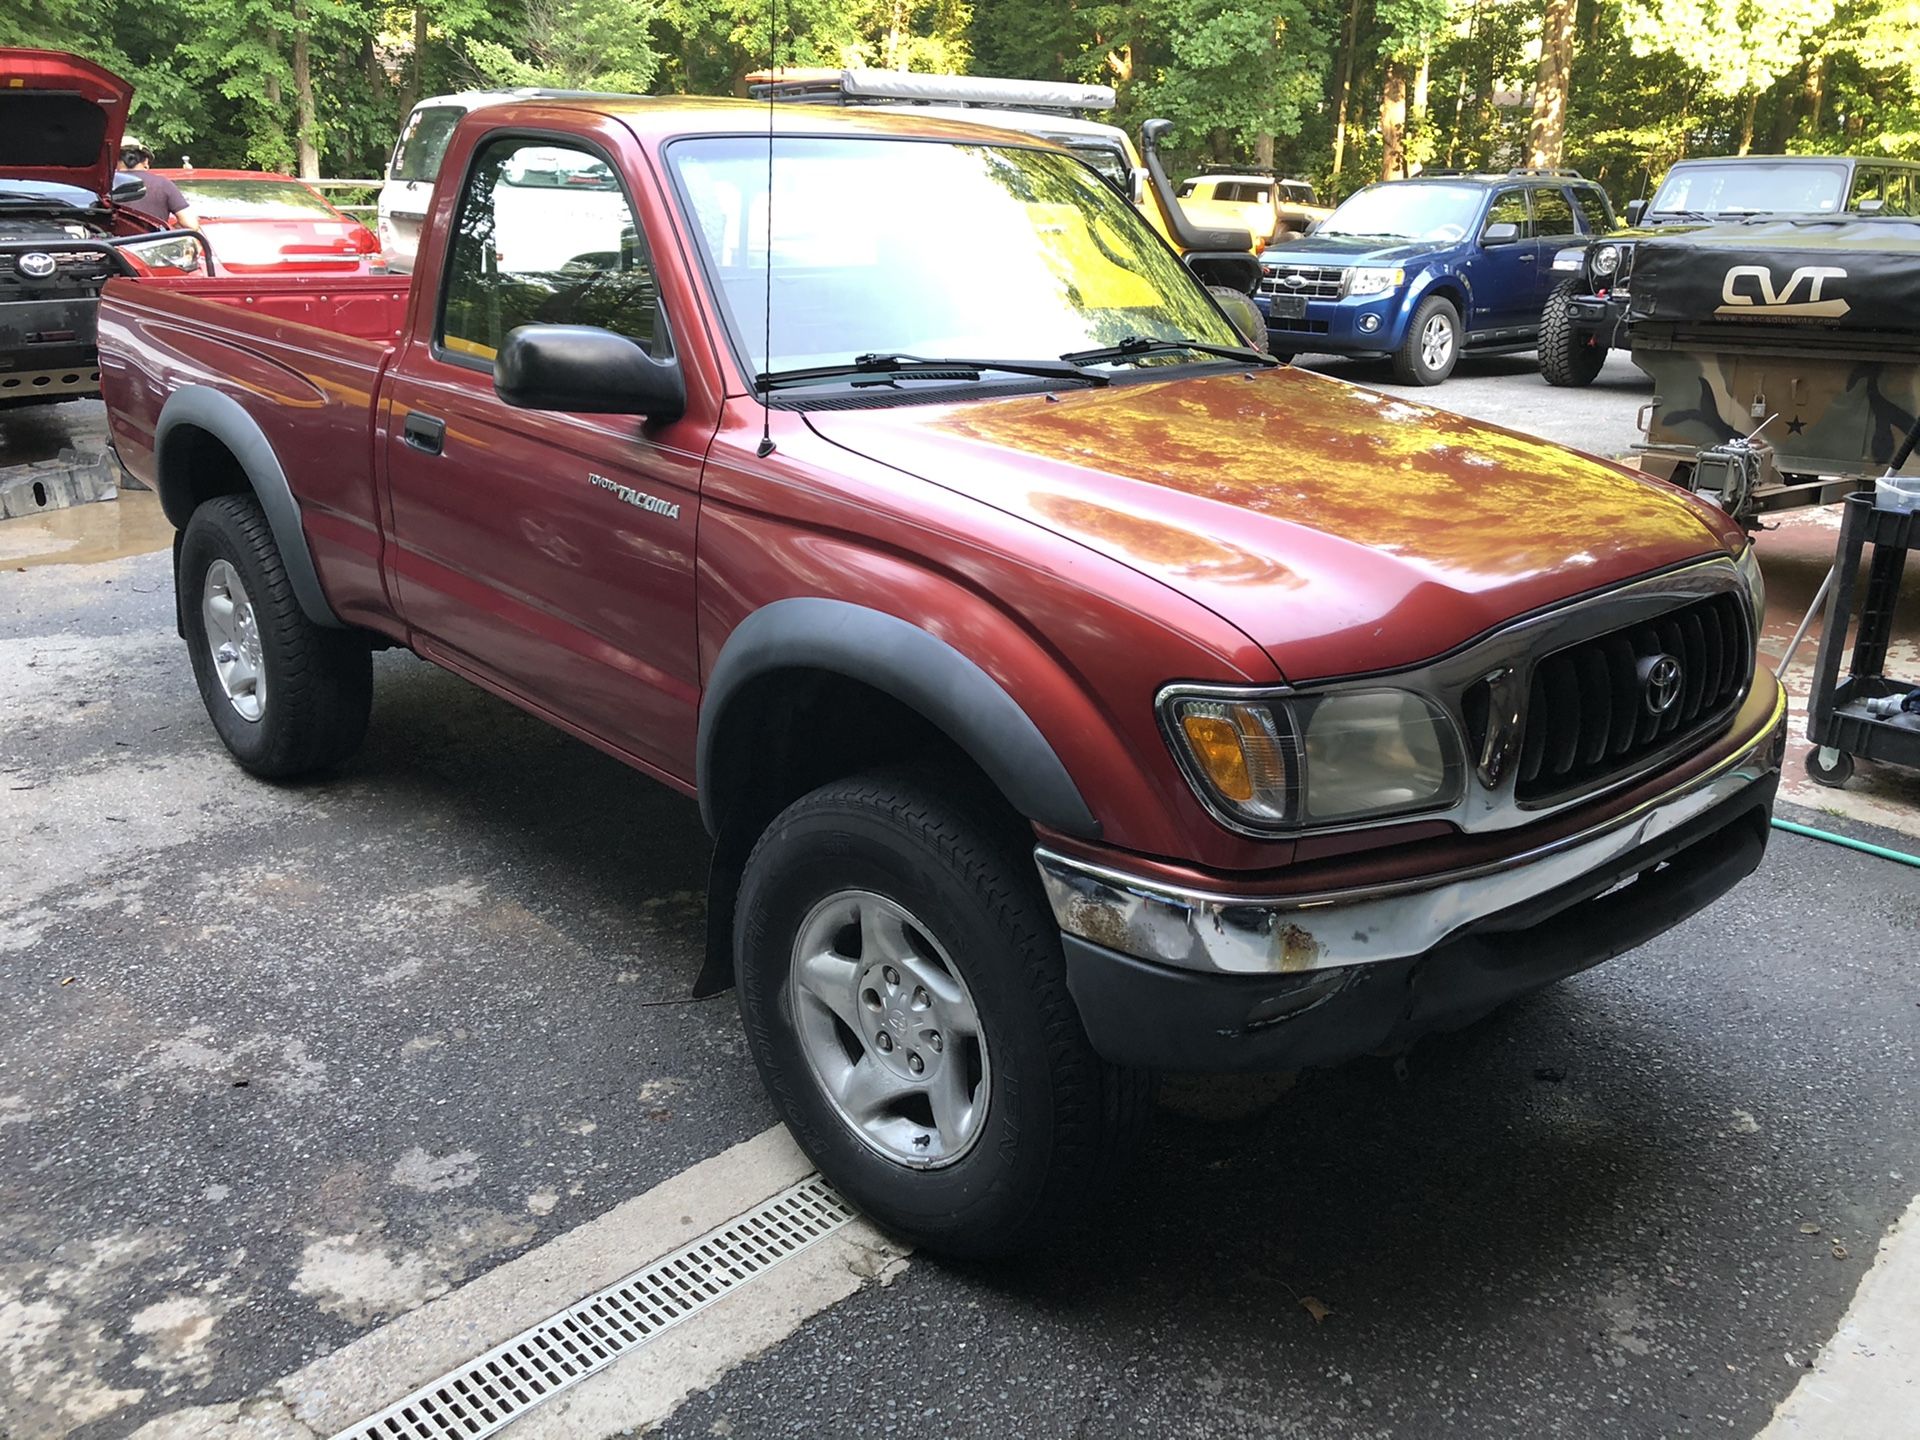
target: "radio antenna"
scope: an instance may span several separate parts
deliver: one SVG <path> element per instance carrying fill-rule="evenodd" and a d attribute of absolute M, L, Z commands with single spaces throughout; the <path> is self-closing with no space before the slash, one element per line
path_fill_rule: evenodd
<path fill-rule="evenodd" d="M 770 402 L 772 281 L 773 256 L 772 241 L 772 218 L 775 147 L 775 109 L 778 78 L 777 67 L 777 0 L 769 0 L 769 37 L 767 147 L 767 192 L 765 204 L 766 249 L 765 254 L 766 275 L 763 320 L 763 354 L 758 386 L 763 410 L 763 433 L 755 453 L 764 460 L 775 448 L 770 431 Z"/>

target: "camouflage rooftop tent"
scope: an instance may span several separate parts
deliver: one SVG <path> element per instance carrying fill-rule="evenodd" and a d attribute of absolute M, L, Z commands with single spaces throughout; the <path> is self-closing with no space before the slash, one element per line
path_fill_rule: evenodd
<path fill-rule="evenodd" d="M 1638 245 L 1629 315 L 1635 324 L 1648 321 L 1689 329 L 1723 325 L 1760 325 L 1886 335 L 1920 336 L 1920 221 L 1896 217 L 1808 218 L 1722 224 L 1668 237 L 1649 237 Z"/>

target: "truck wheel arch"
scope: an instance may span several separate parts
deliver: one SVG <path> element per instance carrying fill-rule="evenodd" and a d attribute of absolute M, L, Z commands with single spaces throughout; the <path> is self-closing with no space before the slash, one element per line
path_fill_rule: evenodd
<path fill-rule="evenodd" d="M 800 596 L 775 602 L 752 613 L 727 637 L 706 684 L 698 726 L 696 769 L 703 819 L 716 834 L 725 816 L 726 787 L 721 778 L 729 708 L 754 680 L 781 671 L 817 672 L 853 681 L 898 701 L 940 731 L 992 781 L 1006 801 L 1027 818 L 1069 834 L 1097 838 L 1101 828 L 1058 755 L 1022 707 L 972 659 L 928 631 L 901 618 L 845 601 Z"/>
<path fill-rule="evenodd" d="M 316 625 L 345 628 L 328 603 L 301 525 L 298 504 L 274 450 L 258 424 L 236 400 L 207 386 L 187 386 L 173 392 L 164 403 L 155 428 L 155 479 L 162 509 L 177 532 L 182 532 L 198 505 L 214 495 L 236 491 L 240 480 L 255 494 L 264 512 L 296 598 L 304 614 Z M 203 474 L 209 444 L 221 451 L 239 475 L 210 477 Z"/>
<path fill-rule="evenodd" d="M 702 817 L 715 840 L 709 875 L 705 959 L 692 991 L 700 998 L 732 986 L 734 905 L 748 856 L 766 824 L 815 782 L 826 783 L 846 768 L 827 764 L 820 775 L 778 775 L 770 793 L 755 785 L 770 762 L 777 770 L 790 735 L 769 747 L 760 718 L 762 707 L 812 692 L 813 702 L 880 705 L 920 728 L 904 737 L 912 758 L 961 763 L 997 791 L 1009 825 L 1017 816 L 1092 839 L 1102 830 L 1057 754 L 1019 704 L 977 664 L 945 641 L 903 619 L 848 602 L 803 596 L 774 602 L 748 616 L 725 641 L 705 687 L 696 743 L 696 773 Z M 874 751 L 871 763 L 897 762 L 902 756 Z"/>

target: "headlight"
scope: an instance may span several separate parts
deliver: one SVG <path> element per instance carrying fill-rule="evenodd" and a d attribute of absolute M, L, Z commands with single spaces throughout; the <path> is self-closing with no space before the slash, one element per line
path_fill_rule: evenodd
<path fill-rule="evenodd" d="M 1345 285 L 1345 295 L 1357 297 L 1390 293 L 1398 288 L 1404 281 L 1405 271 L 1401 268 L 1354 267 L 1348 270 Z"/>
<path fill-rule="evenodd" d="M 1409 691 L 1382 688 L 1275 697 L 1171 692 L 1161 703 L 1165 729 L 1182 768 L 1209 809 L 1237 829 L 1269 832 L 1380 818 L 1444 807 L 1459 798 L 1465 767 L 1460 742 L 1452 722 L 1426 698 Z"/>
<path fill-rule="evenodd" d="M 1764 626 L 1766 603 L 1766 592 L 1764 576 L 1759 561 L 1756 546 L 1750 541 L 1735 563 L 1747 593 L 1751 612 L 1753 637 L 1757 643 Z"/>
<path fill-rule="evenodd" d="M 1589 262 L 1592 273 L 1597 277 L 1604 278 L 1612 276 L 1618 270 L 1621 257 L 1619 247 L 1611 244 L 1604 244 L 1596 247 L 1593 251 Z"/>

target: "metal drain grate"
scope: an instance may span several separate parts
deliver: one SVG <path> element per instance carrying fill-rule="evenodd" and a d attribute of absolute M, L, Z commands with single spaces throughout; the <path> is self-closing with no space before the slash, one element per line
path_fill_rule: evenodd
<path fill-rule="evenodd" d="M 552 1316 L 370 1417 L 339 1432 L 332 1440 L 477 1440 L 504 1427 L 535 1405 L 583 1379 L 845 1225 L 855 1214 L 823 1180 L 813 1175 L 638 1272 Z"/>

